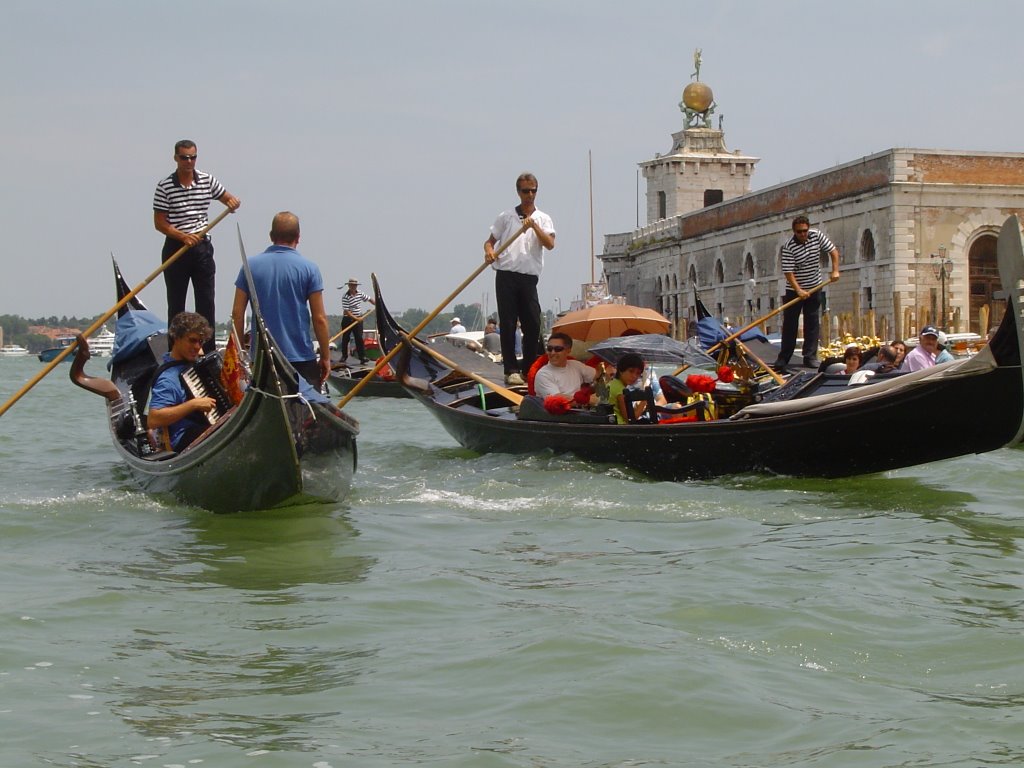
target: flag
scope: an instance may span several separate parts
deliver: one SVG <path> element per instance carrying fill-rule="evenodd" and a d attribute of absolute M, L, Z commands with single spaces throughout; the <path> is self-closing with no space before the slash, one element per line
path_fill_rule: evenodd
<path fill-rule="evenodd" d="M 242 375 L 242 369 L 235 341 L 234 334 L 231 334 L 222 356 L 222 362 L 220 380 L 223 388 L 235 406 L 242 400 L 243 394 L 241 387 Z"/>

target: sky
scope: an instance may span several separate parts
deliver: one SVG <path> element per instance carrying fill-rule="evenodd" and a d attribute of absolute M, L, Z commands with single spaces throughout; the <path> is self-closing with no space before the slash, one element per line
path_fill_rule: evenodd
<path fill-rule="evenodd" d="M 173 171 L 173 142 L 185 137 L 198 143 L 199 169 L 212 173 L 243 202 L 216 230 L 218 320 L 228 319 L 241 238 L 249 255 L 264 249 L 273 213 L 290 209 L 302 219 L 300 250 L 322 268 L 328 312 L 340 314 L 341 285 L 353 276 L 367 285 L 375 271 L 391 309 L 434 309 L 483 262 L 482 245 L 498 212 L 516 205 L 515 177 L 529 170 L 539 178 L 538 207 L 552 216 L 558 235 L 538 287 L 544 309 L 563 310 L 599 269 L 604 236 L 647 224 L 638 164 L 668 150 L 684 119 L 677 106 L 693 72 L 694 49 L 702 50 L 701 80 L 713 88 L 728 148 L 761 158 L 752 180 L 755 191 L 894 147 L 1024 152 L 1024 4 L 1007 0 L 692 2 L 688 0 L 525 0 L 505 4 L 486 0 L 216 0 L 157 3 L 134 0 L 6 0 L 0 32 L 0 68 L 3 255 L 0 259 L 0 315 L 92 317 L 112 307 L 111 253 L 133 287 L 158 268 L 162 237 L 153 227 L 152 200 L 156 181 Z M 454 300 L 494 310 L 493 277 L 487 269 Z M 159 276 L 140 296 L 154 311 L 165 312 L 164 280 Z"/>

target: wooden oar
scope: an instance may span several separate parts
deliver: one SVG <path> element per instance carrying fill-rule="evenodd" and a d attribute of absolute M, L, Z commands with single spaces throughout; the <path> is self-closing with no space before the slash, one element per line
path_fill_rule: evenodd
<path fill-rule="evenodd" d="M 133 289 L 84 331 L 80 335 L 87 338 L 96 331 L 122 307 L 187 251 L 192 246 L 184 245 L 165 261 L 141 283 Z M 16 402 L 77 348 L 78 344 L 77 340 L 64 349 L 37 374 L 7 401 L 0 409 L 0 417 Z M 207 233 L 233 211 L 227 208 L 204 228 L 194 233 L 201 236 Z"/>
<path fill-rule="evenodd" d="M 476 373 L 463 368 L 440 353 L 427 344 L 407 335 L 403 334 L 405 341 L 412 344 L 433 357 L 448 368 L 489 388 L 517 406 L 522 402 L 523 396 L 516 392 L 498 384 Z"/>
<path fill-rule="evenodd" d="M 485 261 L 471 274 L 412 330 L 408 334 L 411 338 L 419 333 L 479 275 L 491 262 Z M 378 359 L 373 369 L 357 382 L 355 386 L 336 404 L 340 410 L 396 355 L 404 342 L 404 339 L 402 343 L 396 344 L 394 348 Z M 505 249 L 529 228 L 528 224 L 524 224 L 513 236 L 494 252 L 497 258 Z"/>
<path fill-rule="evenodd" d="M 753 321 L 742 328 L 734 332 L 721 341 L 716 343 L 706 351 L 710 354 L 737 339 L 743 334 L 788 308 L 800 302 L 829 285 L 832 281 L 825 281 L 810 290 L 807 297 L 798 296 L 758 319 Z M 745 348 L 745 352 L 770 373 L 777 383 L 781 384 L 782 380 L 769 366 L 764 365 L 762 361 L 750 352 L 749 348 Z M 689 364 L 684 364 L 672 374 L 677 376 L 689 367 Z"/>
<path fill-rule="evenodd" d="M 370 310 L 355 320 L 349 325 L 343 328 L 336 334 L 329 339 L 328 343 L 333 342 L 345 333 L 353 328 L 371 314 L 372 314 L 374 310 Z"/>
<path fill-rule="evenodd" d="M 821 290 L 832 281 L 826 281 L 809 290 L 806 297 L 798 296 L 782 305 L 761 318 L 753 321 L 739 330 L 733 333 L 707 350 L 709 354 L 736 339 L 743 334 L 793 305 L 803 301 L 811 295 Z"/>

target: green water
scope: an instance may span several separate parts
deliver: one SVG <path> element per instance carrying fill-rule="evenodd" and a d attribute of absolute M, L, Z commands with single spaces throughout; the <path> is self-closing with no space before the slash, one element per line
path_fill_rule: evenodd
<path fill-rule="evenodd" d="M 134 492 L 115 461 L 97 396 L 73 389 L 60 368 L 0 419 L 0 766 L 308 766 L 630 767 L 639 766 L 1018 766 L 1024 759 L 1024 523 L 1024 450 L 1007 450 L 881 475 L 830 482 L 748 476 L 707 483 L 654 483 L 625 470 L 564 457 L 475 456 L 457 447 L 413 400 L 355 400 L 350 410 L 361 420 L 360 464 L 353 495 L 344 505 L 218 517 Z M 0 360 L 0 395 L 4 400 L 40 368 L 36 360 Z"/>

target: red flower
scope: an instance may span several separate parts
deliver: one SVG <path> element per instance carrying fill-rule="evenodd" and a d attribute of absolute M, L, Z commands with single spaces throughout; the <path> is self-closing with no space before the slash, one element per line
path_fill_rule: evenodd
<path fill-rule="evenodd" d="M 724 383 L 731 383 L 734 379 L 734 371 L 729 365 L 724 365 L 719 367 L 717 372 L 718 380 Z"/>
<path fill-rule="evenodd" d="M 690 374 L 685 381 L 687 387 L 696 393 L 710 393 L 714 391 L 716 382 L 712 377 L 704 374 Z"/>
<path fill-rule="evenodd" d="M 578 405 L 583 406 L 589 406 L 591 397 L 595 391 L 588 385 L 584 385 L 577 391 L 573 394 L 573 402 Z"/>
<path fill-rule="evenodd" d="M 547 396 L 542 403 L 546 411 L 554 415 L 562 415 L 568 413 L 572 406 L 572 401 L 560 394 Z"/>

